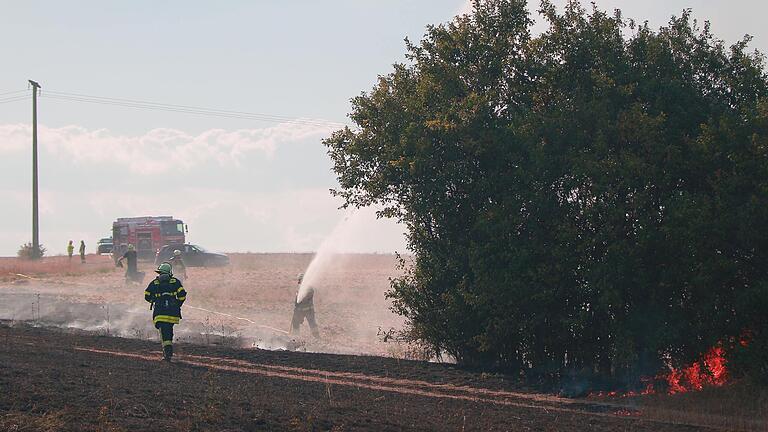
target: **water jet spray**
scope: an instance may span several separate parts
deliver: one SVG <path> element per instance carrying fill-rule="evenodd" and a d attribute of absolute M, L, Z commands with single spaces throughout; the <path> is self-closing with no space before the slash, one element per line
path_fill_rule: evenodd
<path fill-rule="evenodd" d="M 348 209 L 341 220 L 323 241 L 318 249 L 309 265 L 303 274 L 303 278 L 298 291 L 296 301 L 301 302 L 307 296 L 310 286 L 316 290 L 319 288 L 318 283 L 320 278 L 327 268 L 334 262 L 335 256 L 343 252 L 348 252 L 349 246 L 358 243 L 363 232 L 362 229 L 365 222 L 364 217 L 364 213 L 355 209 Z"/>

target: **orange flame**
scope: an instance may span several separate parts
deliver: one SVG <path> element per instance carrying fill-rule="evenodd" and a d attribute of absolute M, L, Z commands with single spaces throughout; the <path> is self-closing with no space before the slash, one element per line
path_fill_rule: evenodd
<path fill-rule="evenodd" d="M 667 375 L 661 377 L 668 383 L 668 393 L 671 394 L 681 393 L 693 390 L 697 391 L 702 389 L 706 386 L 721 386 L 725 384 L 728 378 L 725 356 L 725 350 L 719 345 L 710 349 L 703 357 L 700 361 L 697 361 L 686 367 L 679 369 L 670 366 L 670 371 Z"/>
<path fill-rule="evenodd" d="M 632 397 L 640 395 L 649 395 L 657 392 L 655 383 L 666 382 L 668 394 L 684 393 L 690 391 L 698 391 L 707 386 L 713 386 L 717 387 L 725 385 L 728 379 L 728 370 L 726 365 L 725 350 L 722 345 L 718 344 L 705 353 L 701 359 L 683 368 L 676 368 L 669 365 L 669 373 L 658 375 L 655 379 L 651 377 L 642 377 L 641 382 L 645 383 L 645 388 L 639 392 L 633 391 L 624 392 L 608 391 L 591 392 L 587 397 L 599 398 L 616 397 Z M 739 341 L 740 345 L 745 346 L 749 341 L 743 337 Z"/>

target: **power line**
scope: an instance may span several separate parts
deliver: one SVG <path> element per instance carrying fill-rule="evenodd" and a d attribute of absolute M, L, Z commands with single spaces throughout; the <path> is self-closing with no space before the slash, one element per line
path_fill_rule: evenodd
<path fill-rule="evenodd" d="M 139 109 L 181 113 L 217 117 L 284 123 L 301 124 L 318 126 L 345 127 L 344 123 L 318 119 L 308 119 L 256 113 L 181 105 L 137 100 L 97 96 L 48 90 L 42 96 L 50 99 L 116 106 Z"/>
<path fill-rule="evenodd" d="M 170 104 L 129 99 L 124 99 L 108 97 L 95 96 L 76 93 L 72 93 L 53 91 L 49 91 L 49 92 L 57 95 L 84 98 L 107 101 L 111 101 L 125 103 L 131 103 L 152 106 L 158 106 L 182 109 L 190 109 L 194 110 L 216 112 L 230 114 L 234 114 L 252 116 L 260 116 L 283 120 L 294 120 L 297 118 L 276 115 L 260 114 L 247 112 L 198 107 L 186 105 Z M 323 120 L 315 120 L 319 122 L 335 124 L 343 124 L 341 123 Z"/>
<path fill-rule="evenodd" d="M 28 90 L 26 89 L 24 90 L 11 91 L 0 93 L 0 96 L 4 96 L 14 94 L 22 93 L 26 93 Z"/>
<path fill-rule="evenodd" d="M 68 97 L 48 94 L 45 97 L 49 99 L 90 103 L 95 104 L 116 106 L 140 109 L 148 110 L 183 113 L 216 117 L 240 119 L 273 122 L 301 124 L 320 126 L 344 127 L 342 124 L 306 119 L 297 119 L 283 118 L 277 119 L 266 116 L 254 115 L 245 115 L 231 114 L 201 110 L 185 109 L 127 103 L 102 101 L 84 98 Z"/>
<path fill-rule="evenodd" d="M 23 100 L 27 100 L 29 96 L 25 95 L 21 95 L 23 96 L 19 96 L 4 98 L 0 99 L 0 104 L 2 104 Z"/>

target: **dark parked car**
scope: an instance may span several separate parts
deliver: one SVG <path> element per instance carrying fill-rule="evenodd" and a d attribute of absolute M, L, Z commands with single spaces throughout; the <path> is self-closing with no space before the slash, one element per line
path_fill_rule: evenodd
<path fill-rule="evenodd" d="M 164 245 L 156 255 L 155 264 L 157 265 L 170 259 L 173 255 L 174 250 L 180 250 L 182 254 L 182 259 L 187 267 L 216 267 L 229 265 L 230 262 L 229 257 L 223 254 L 210 252 L 199 246 L 190 244 L 182 245 Z"/>
<path fill-rule="evenodd" d="M 111 253 L 113 249 L 113 239 L 111 238 L 103 238 L 98 241 L 97 248 L 97 254 L 102 254 Z"/>

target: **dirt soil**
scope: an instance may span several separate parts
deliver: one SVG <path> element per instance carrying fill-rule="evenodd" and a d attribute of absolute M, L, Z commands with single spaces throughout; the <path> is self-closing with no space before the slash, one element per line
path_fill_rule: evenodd
<path fill-rule="evenodd" d="M 700 428 L 646 420 L 633 414 L 632 407 L 559 398 L 534 393 L 514 385 L 507 377 L 469 373 L 446 365 L 368 356 L 352 356 L 243 349 L 185 344 L 178 345 L 174 363 L 161 362 L 158 344 L 150 341 L 102 336 L 76 331 L 4 323 L 0 328 L 0 431 L 173 431 L 366 430 L 467 430 L 488 431 L 527 430 L 556 431 L 589 430 L 686 431 Z"/>

